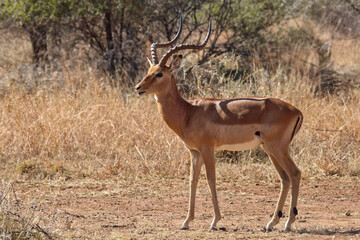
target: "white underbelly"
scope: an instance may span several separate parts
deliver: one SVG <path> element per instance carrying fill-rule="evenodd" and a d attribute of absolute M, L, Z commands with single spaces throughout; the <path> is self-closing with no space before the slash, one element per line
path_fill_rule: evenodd
<path fill-rule="evenodd" d="M 253 140 L 246 142 L 234 144 L 227 144 L 223 145 L 215 146 L 215 151 L 223 150 L 234 151 L 240 151 L 253 149 L 261 145 L 261 141 L 259 137 L 255 137 Z"/>

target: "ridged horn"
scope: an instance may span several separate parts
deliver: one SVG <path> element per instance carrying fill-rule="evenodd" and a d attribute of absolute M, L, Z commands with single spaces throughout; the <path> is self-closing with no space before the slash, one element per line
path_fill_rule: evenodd
<path fill-rule="evenodd" d="M 161 66 L 165 66 L 167 61 L 171 55 L 181 50 L 189 49 L 193 49 L 198 50 L 203 48 L 207 43 L 209 39 L 211 31 L 211 20 L 209 23 L 209 29 L 206 37 L 202 44 L 198 45 L 190 44 L 182 44 L 178 46 L 176 46 L 172 48 L 167 52 L 164 54 L 159 63 Z"/>
<path fill-rule="evenodd" d="M 180 24 L 179 29 L 176 35 L 171 41 L 164 43 L 152 43 L 151 46 L 151 52 L 153 64 L 155 65 L 159 63 L 156 51 L 157 48 L 162 48 L 170 46 L 177 41 L 179 37 L 182 30 L 182 14 L 180 14 Z"/>

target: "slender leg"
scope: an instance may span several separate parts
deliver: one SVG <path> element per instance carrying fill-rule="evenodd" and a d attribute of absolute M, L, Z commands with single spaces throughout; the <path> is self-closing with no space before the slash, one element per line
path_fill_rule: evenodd
<path fill-rule="evenodd" d="M 195 203 L 196 191 L 198 180 L 203 162 L 202 158 L 200 153 L 196 151 L 190 151 L 191 155 L 191 160 L 190 181 L 190 193 L 189 206 L 187 218 L 185 220 L 181 228 L 179 229 L 185 230 L 189 228 L 189 223 L 194 219 L 195 213 Z"/>
<path fill-rule="evenodd" d="M 296 207 L 298 198 L 300 181 L 301 176 L 301 172 L 291 158 L 288 153 L 288 149 L 284 150 L 286 148 L 275 148 L 277 149 L 267 147 L 267 149 L 272 156 L 274 157 L 278 164 L 285 172 L 289 178 L 291 185 L 291 204 L 289 212 L 289 217 L 285 225 L 285 231 L 290 231 L 291 229 L 291 225 L 295 220 L 298 212 Z"/>
<path fill-rule="evenodd" d="M 297 167 L 289 155 L 289 159 L 292 164 L 293 167 L 291 169 L 292 174 L 290 178 L 292 190 L 291 191 L 292 196 L 291 199 L 291 206 L 289 212 L 289 218 L 285 225 L 285 231 L 290 231 L 291 229 L 291 225 L 296 219 L 296 215 L 298 214 L 297 205 L 300 183 L 301 176 L 301 172 Z"/>
<path fill-rule="evenodd" d="M 282 216 L 282 212 L 283 208 L 289 189 L 290 185 L 290 181 L 288 176 L 286 173 L 280 166 L 277 162 L 275 158 L 270 154 L 268 154 L 274 166 L 278 173 L 281 180 L 281 188 L 279 198 L 272 218 L 268 224 L 267 223 L 266 230 L 270 232 L 273 228 L 279 221 Z"/>
<path fill-rule="evenodd" d="M 214 208 L 214 218 L 211 224 L 210 230 L 217 230 L 217 223 L 221 218 L 221 216 L 218 203 L 216 189 L 216 177 L 215 164 L 214 149 L 211 147 L 205 147 L 207 148 L 203 148 L 201 152 L 202 154 L 206 169 L 207 179 L 211 193 L 212 197 L 212 201 Z"/>

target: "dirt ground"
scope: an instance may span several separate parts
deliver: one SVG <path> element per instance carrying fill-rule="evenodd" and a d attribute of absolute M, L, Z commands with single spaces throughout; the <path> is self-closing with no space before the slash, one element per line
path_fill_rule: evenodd
<path fill-rule="evenodd" d="M 298 207 L 299 213 L 297 221 L 293 225 L 293 230 L 289 233 L 282 232 L 286 218 L 282 218 L 274 231 L 267 233 L 262 231 L 274 209 L 280 188 L 279 183 L 250 183 L 232 180 L 218 180 L 217 185 L 220 207 L 223 218 L 217 225 L 223 229 L 209 232 L 213 212 L 210 194 L 205 177 L 201 176 L 196 203 L 196 215 L 188 230 L 178 230 L 187 214 L 188 194 L 188 178 L 178 179 L 167 179 L 155 180 L 151 179 L 133 180 L 79 180 L 36 182 L 19 181 L 14 184 L 18 198 L 24 202 L 35 203 L 42 219 L 41 225 L 57 239 L 181 239 L 360 239 L 360 179 L 344 180 L 307 180 L 302 182 Z M 283 215 L 288 216 L 288 202 Z"/>

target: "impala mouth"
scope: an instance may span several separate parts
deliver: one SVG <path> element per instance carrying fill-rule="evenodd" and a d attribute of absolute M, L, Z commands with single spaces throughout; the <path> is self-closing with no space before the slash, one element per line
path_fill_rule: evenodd
<path fill-rule="evenodd" d="M 138 91 L 138 95 L 142 95 L 147 92 L 145 91 Z"/>

